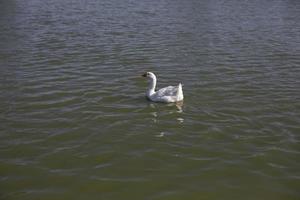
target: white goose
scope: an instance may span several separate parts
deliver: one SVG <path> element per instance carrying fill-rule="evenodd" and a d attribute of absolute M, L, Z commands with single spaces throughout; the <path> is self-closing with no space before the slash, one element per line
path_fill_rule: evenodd
<path fill-rule="evenodd" d="M 147 98 L 152 101 L 157 102 L 161 102 L 168 103 L 182 101 L 184 97 L 183 95 L 182 86 L 180 82 L 178 86 L 169 86 L 161 89 L 157 91 L 155 91 L 156 84 L 157 80 L 155 74 L 151 72 L 147 72 L 141 76 L 146 77 L 150 79 L 150 81 L 148 89 L 146 93 Z"/>

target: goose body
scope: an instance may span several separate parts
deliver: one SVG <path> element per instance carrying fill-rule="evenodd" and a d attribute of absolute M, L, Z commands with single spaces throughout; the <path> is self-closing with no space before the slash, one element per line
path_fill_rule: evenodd
<path fill-rule="evenodd" d="M 182 88 L 182 84 L 180 82 L 178 86 L 170 86 L 159 89 L 161 90 L 155 91 L 157 80 L 157 79 L 154 73 L 150 72 L 148 72 L 144 74 L 143 77 L 147 77 L 150 81 L 149 82 L 149 86 L 147 90 L 146 95 L 148 99 L 154 102 L 161 102 L 168 103 L 182 101 L 184 97 L 183 94 Z"/>

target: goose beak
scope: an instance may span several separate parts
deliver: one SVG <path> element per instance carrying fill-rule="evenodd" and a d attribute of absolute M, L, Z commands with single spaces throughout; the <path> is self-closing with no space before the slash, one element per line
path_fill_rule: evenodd
<path fill-rule="evenodd" d="M 147 77 L 147 73 L 146 73 L 141 76 L 143 77 Z"/>

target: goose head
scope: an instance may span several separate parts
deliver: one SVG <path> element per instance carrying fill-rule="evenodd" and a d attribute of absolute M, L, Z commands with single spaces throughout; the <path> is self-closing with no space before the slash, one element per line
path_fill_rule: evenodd
<path fill-rule="evenodd" d="M 154 73 L 151 72 L 147 72 L 145 73 L 141 76 L 146 77 L 152 79 L 156 79 L 156 77 Z"/>

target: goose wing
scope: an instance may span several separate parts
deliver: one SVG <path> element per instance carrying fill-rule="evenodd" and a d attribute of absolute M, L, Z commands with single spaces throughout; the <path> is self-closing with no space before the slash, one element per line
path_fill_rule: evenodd
<path fill-rule="evenodd" d="M 175 96 L 177 95 L 178 87 L 179 86 L 169 86 L 167 87 L 159 89 L 161 90 L 156 91 L 156 94 L 161 97 L 164 96 Z"/>

